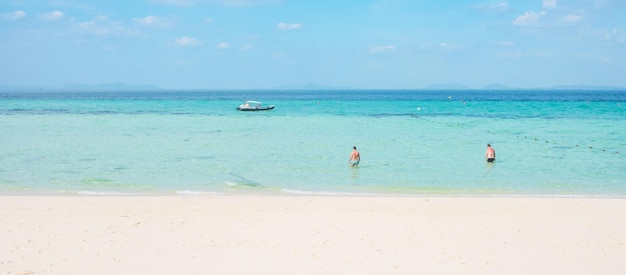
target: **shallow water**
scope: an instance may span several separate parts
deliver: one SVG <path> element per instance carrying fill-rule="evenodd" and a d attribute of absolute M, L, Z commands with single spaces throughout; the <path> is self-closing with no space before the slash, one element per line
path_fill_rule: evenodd
<path fill-rule="evenodd" d="M 260 192 L 299 194 L 385 194 L 603 196 L 626 196 L 626 91 L 373 91 L 351 90 L 347 91 L 174 91 L 142 92 L 12 92 L 0 93 L 0 194 L 187 194 Z M 264 112 L 237 112 L 234 108 L 247 98 L 278 106 L 275 110 Z M 363 157 L 359 168 L 349 168 L 346 162 L 353 146 L 357 146 Z M 497 154 L 496 164 L 486 164 L 483 158 L 487 143 L 491 143 Z"/>

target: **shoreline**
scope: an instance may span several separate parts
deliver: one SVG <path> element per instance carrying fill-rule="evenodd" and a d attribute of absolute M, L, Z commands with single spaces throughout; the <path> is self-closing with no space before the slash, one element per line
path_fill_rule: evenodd
<path fill-rule="evenodd" d="M 617 198 L 473 197 L 407 196 L 332 196 L 288 195 L 252 195 L 169 196 L 0 196 L 0 206 L 3 218 L 0 222 L 0 268 L 4 274 L 111 274 L 117 273 L 236 274 L 339 274 L 392 273 L 396 274 L 437 273 L 523 274 L 544 273 L 591 274 L 620 274 L 626 267 L 626 200 Z"/>
<path fill-rule="evenodd" d="M 261 191 L 263 190 L 225 192 L 217 191 L 203 191 L 185 190 L 154 192 L 126 192 L 104 191 L 68 191 L 46 192 L 0 192 L 0 198 L 3 197 L 187 197 L 191 198 L 214 197 L 237 197 L 241 196 L 245 197 L 254 196 L 279 197 L 354 197 L 374 198 L 378 197 L 419 198 L 496 198 L 561 198 L 584 199 L 626 199 L 626 194 L 590 194 L 586 193 L 576 194 L 534 193 L 517 193 L 513 192 L 501 193 L 471 192 L 423 192 L 425 193 L 362 192 L 322 191 L 310 191 L 290 190 L 287 189 L 278 191 Z"/>

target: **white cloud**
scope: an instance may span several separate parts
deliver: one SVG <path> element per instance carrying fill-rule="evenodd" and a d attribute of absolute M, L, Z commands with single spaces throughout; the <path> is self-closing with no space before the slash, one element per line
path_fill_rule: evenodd
<path fill-rule="evenodd" d="M 227 49 L 231 47 L 229 43 L 225 42 L 222 42 L 218 44 L 217 47 L 219 49 Z"/>
<path fill-rule="evenodd" d="M 394 45 L 381 45 L 377 46 L 371 46 L 368 52 L 373 54 L 378 53 L 383 53 L 392 52 L 396 50 L 396 46 Z"/>
<path fill-rule="evenodd" d="M 562 20 L 568 23 L 575 23 L 583 21 L 584 17 L 580 15 L 567 15 L 563 17 Z"/>
<path fill-rule="evenodd" d="M 502 41 L 494 43 L 495 45 L 505 47 L 514 47 L 515 45 L 516 44 L 512 41 Z"/>
<path fill-rule="evenodd" d="M 152 2 L 160 3 L 165 4 L 180 6 L 190 6 L 196 3 L 198 1 L 194 0 L 152 0 Z"/>
<path fill-rule="evenodd" d="M 498 53 L 497 56 L 501 58 L 518 58 L 523 57 L 523 54 L 519 52 L 504 52 L 502 53 Z"/>
<path fill-rule="evenodd" d="M 133 18 L 133 22 L 138 25 L 142 26 L 151 27 L 155 27 L 159 28 L 166 29 L 172 28 L 173 24 L 171 20 L 167 18 L 151 15 L 141 18 Z"/>
<path fill-rule="evenodd" d="M 283 59 L 287 58 L 287 57 L 286 53 L 282 52 L 276 52 L 272 54 L 272 58 L 275 59 Z"/>
<path fill-rule="evenodd" d="M 183 37 L 175 39 L 175 44 L 181 46 L 196 46 L 201 45 L 200 41 L 194 38 L 186 36 L 183 36 Z"/>
<path fill-rule="evenodd" d="M 246 45 L 240 48 L 240 51 L 249 51 L 253 49 L 253 46 L 248 44 L 249 45 Z"/>
<path fill-rule="evenodd" d="M 223 5 L 225 6 L 234 7 L 243 7 L 258 6 L 263 5 L 274 4 L 280 2 L 280 0 L 216 0 L 212 2 L 218 2 Z"/>
<path fill-rule="evenodd" d="M 277 28 L 280 30 L 284 30 L 285 31 L 299 29 L 303 27 L 303 25 L 298 23 L 289 24 L 281 22 L 277 24 Z"/>
<path fill-rule="evenodd" d="M 445 43 L 440 43 L 440 47 L 441 47 L 445 50 L 452 50 L 461 49 L 462 47 L 463 46 L 447 43 L 443 42 Z"/>
<path fill-rule="evenodd" d="M 232 7 L 246 7 L 273 4 L 281 1 L 279 0 L 150 0 L 150 2 L 165 4 L 170 5 L 183 6 L 187 7 L 188 6 L 193 6 L 197 4 L 207 3 L 212 4 L 218 4 L 223 6 Z"/>
<path fill-rule="evenodd" d="M 41 17 L 45 20 L 49 20 L 49 21 L 61 19 L 64 15 L 64 13 L 60 11 L 53 11 L 51 12 L 42 14 Z"/>
<path fill-rule="evenodd" d="M 84 22 L 79 22 L 75 24 L 79 27 L 79 29 L 85 32 L 94 34 L 99 35 L 105 35 L 109 33 L 109 32 L 108 28 L 98 26 L 95 21 L 88 21 Z"/>
<path fill-rule="evenodd" d="M 611 59 L 605 56 L 598 56 L 598 60 L 599 58 L 600 62 L 605 63 L 611 63 Z"/>
<path fill-rule="evenodd" d="M 518 26 L 526 26 L 535 24 L 540 18 L 545 16 L 547 13 L 546 11 L 542 11 L 538 13 L 533 11 L 527 11 L 526 13 L 517 17 L 512 23 L 513 25 Z"/>
<path fill-rule="evenodd" d="M 100 36 L 108 36 L 112 35 L 123 36 L 132 36 L 133 32 L 131 29 L 124 27 L 122 23 L 114 21 L 109 20 L 106 16 L 100 15 L 94 17 L 94 19 L 90 21 L 79 22 L 75 23 L 75 25 L 79 31 L 90 34 Z"/>
<path fill-rule="evenodd" d="M 487 2 L 489 3 L 484 3 L 478 4 L 474 6 L 475 8 L 489 12 L 502 12 L 508 10 L 509 6 L 508 2 Z"/>
<path fill-rule="evenodd" d="M 543 7 L 546 9 L 552 9 L 556 8 L 557 2 L 557 0 L 543 0 Z"/>
<path fill-rule="evenodd" d="M 3 18 L 11 20 L 18 20 L 23 18 L 26 16 L 26 12 L 25 12 L 21 10 L 18 10 L 13 12 L 7 13 L 2 15 L 2 19 Z"/>
<path fill-rule="evenodd" d="M 601 9 L 605 7 L 611 1 L 607 0 L 593 0 L 592 3 L 592 7 L 595 9 Z"/>
<path fill-rule="evenodd" d="M 145 16 L 147 17 L 139 18 L 134 18 L 133 21 L 138 24 L 141 25 L 150 26 L 158 24 L 162 21 L 159 17 L 155 16 Z"/>
<path fill-rule="evenodd" d="M 213 22 L 213 19 L 209 17 L 205 17 L 203 21 L 205 23 L 209 24 Z"/>
<path fill-rule="evenodd" d="M 626 33 L 623 29 L 619 28 L 615 28 L 611 29 L 601 29 L 597 31 L 598 34 L 600 38 L 604 40 L 613 42 L 624 43 L 626 40 Z"/>

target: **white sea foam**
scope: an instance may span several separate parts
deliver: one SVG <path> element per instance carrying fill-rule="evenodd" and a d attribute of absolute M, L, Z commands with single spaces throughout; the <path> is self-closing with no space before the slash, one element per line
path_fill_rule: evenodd
<path fill-rule="evenodd" d="M 185 190 L 179 190 L 181 191 L 176 191 L 177 196 L 178 195 L 189 196 L 198 196 L 213 195 L 217 195 L 222 194 L 218 192 L 204 191 Z"/>
<path fill-rule="evenodd" d="M 322 191 L 307 191 L 303 190 L 285 189 L 281 189 L 281 192 L 298 195 L 303 195 L 324 196 L 379 196 L 380 194 L 369 193 L 349 192 L 344 192 Z"/>
<path fill-rule="evenodd" d="M 84 191 L 77 191 L 76 193 L 77 195 L 94 196 L 128 196 L 141 195 L 142 193 L 121 192 L 109 191 L 86 191 L 82 190 Z M 66 192 L 69 193 L 73 193 L 71 192 Z"/>

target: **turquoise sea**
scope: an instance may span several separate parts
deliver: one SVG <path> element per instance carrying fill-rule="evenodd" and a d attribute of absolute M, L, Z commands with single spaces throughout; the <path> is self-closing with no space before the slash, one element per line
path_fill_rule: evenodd
<path fill-rule="evenodd" d="M 266 194 L 373 195 L 399 194 L 404 195 L 593 196 L 626 197 L 626 91 L 502 90 L 433 91 L 419 90 L 332 90 L 180 91 L 0 91 L 0 194 L 77 195 L 176 195 L 262 193 Z M 258 100 L 276 106 L 274 110 L 262 112 L 239 112 L 234 109 L 245 100 Z M 357 147 L 363 157 L 358 168 L 351 168 L 346 164 L 353 145 Z M 496 149 L 497 161 L 487 165 L 484 156 L 488 142 Z"/>

